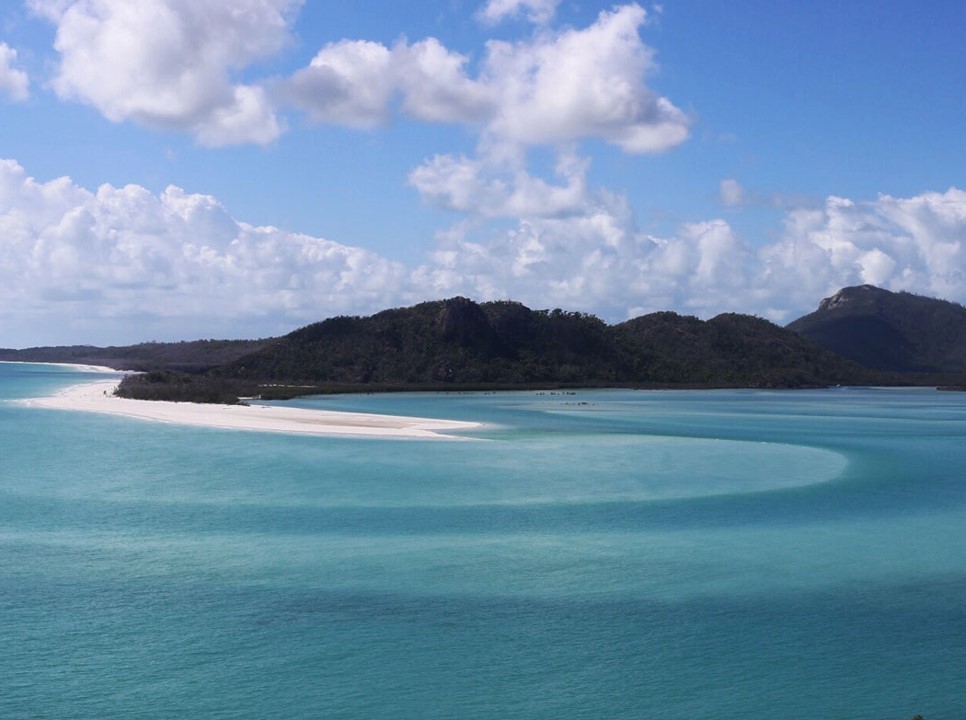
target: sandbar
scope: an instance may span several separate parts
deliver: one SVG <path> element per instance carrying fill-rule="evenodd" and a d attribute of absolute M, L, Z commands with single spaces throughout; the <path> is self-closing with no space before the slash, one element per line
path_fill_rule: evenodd
<path fill-rule="evenodd" d="M 69 387 L 53 396 L 21 400 L 21 404 L 36 407 L 109 414 L 160 422 L 213 428 L 326 436 L 361 436 L 406 439 L 467 439 L 448 433 L 483 428 L 482 423 L 449 420 L 321 410 L 258 404 L 240 405 L 225 405 L 127 399 L 113 395 L 117 380 L 86 383 Z"/>
<path fill-rule="evenodd" d="M 110 367 L 86 364 L 27 361 L 19 361 L 5 360 L 0 363 L 5 364 L 36 365 L 51 366 L 93 373 L 105 373 L 116 374 L 125 372 Z"/>

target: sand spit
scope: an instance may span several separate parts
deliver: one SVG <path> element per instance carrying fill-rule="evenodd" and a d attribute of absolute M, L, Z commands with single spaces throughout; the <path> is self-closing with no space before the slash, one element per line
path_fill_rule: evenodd
<path fill-rule="evenodd" d="M 40 362 L 30 361 L 0 361 L 0 363 L 6 364 L 37 365 L 60 367 L 72 370 L 94 373 L 125 374 L 127 371 L 118 370 L 110 367 L 94 365 L 70 363 Z"/>
<path fill-rule="evenodd" d="M 72 386 L 53 396 L 20 401 L 27 406 L 120 415 L 139 419 L 203 427 L 324 436 L 362 436 L 405 439 L 465 439 L 446 433 L 483 427 L 481 423 L 360 413 L 328 411 L 254 404 L 248 405 L 220 405 L 137 400 L 115 397 L 113 393 L 118 381 L 110 380 Z"/>

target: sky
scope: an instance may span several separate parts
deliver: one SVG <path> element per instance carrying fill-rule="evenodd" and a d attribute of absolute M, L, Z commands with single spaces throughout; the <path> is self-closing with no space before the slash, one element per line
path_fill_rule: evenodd
<path fill-rule="evenodd" d="M 885 0 L 664 0 L 661 4 L 537 0 L 7 0 L 0 4 L 0 347 L 268 337 L 335 315 L 359 315 L 456 295 L 592 313 L 611 323 L 662 309 L 705 318 L 724 312 L 750 313 L 785 325 L 843 287 L 864 283 L 966 303 L 966 3 L 944 0 L 914 3 Z"/>

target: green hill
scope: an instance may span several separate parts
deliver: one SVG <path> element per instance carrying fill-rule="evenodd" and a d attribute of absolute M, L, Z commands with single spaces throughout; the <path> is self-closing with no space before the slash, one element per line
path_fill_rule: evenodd
<path fill-rule="evenodd" d="M 0 359 L 86 363 L 150 371 L 124 380 L 119 394 L 150 399 L 232 402 L 243 396 L 284 397 L 312 393 L 429 389 L 538 388 L 596 386 L 665 387 L 799 387 L 890 382 L 889 378 L 826 350 L 799 334 L 757 317 L 727 313 L 706 321 L 670 312 L 655 313 L 610 326 L 591 314 L 558 310 L 534 310 L 512 301 L 479 303 L 457 297 L 383 311 L 367 317 L 335 317 L 303 327 L 281 338 L 256 341 L 202 341 L 167 344 L 151 343 L 119 348 L 79 347 L 0 351 Z"/>
<path fill-rule="evenodd" d="M 97 347 L 88 345 L 40 347 L 21 349 L 0 349 L 0 361 L 47 362 L 105 366 L 120 370 L 144 371 L 162 369 L 190 372 L 203 372 L 256 351 L 267 344 L 270 340 L 198 340 L 194 341 L 167 343 L 150 342 L 127 346 Z"/>
<path fill-rule="evenodd" d="M 592 315 L 558 310 L 532 310 L 516 302 L 478 303 L 459 297 L 380 312 L 368 317 L 338 317 L 309 325 L 273 342 L 258 351 L 213 370 L 211 375 L 247 384 L 309 386 L 314 392 L 329 387 L 340 389 L 589 386 L 616 385 L 678 387 L 788 387 L 866 383 L 879 379 L 875 374 L 818 347 L 794 333 L 759 318 L 728 314 L 706 321 L 667 312 L 645 316 L 611 327 Z"/>
<path fill-rule="evenodd" d="M 615 326 L 632 366 L 627 374 L 640 382 L 720 386 L 794 387 L 889 382 L 885 378 L 818 346 L 813 343 L 766 320 L 752 316 L 731 313 L 719 315 L 707 321 L 663 311 L 637 318 Z"/>
<path fill-rule="evenodd" d="M 560 311 L 532 311 L 517 303 L 505 302 L 479 304 L 460 297 L 448 300 L 422 303 L 409 308 L 387 310 L 368 317 L 336 317 L 304 327 L 274 342 L 259 351 L 215 370 L 217 375 L 239 379 L 297 383 L 432 385 L 598 382 L 614 378 L 616 345 L 606 325 L 594 316 Z"/>
<path fill-rule="evenodd" d="M 955 303 L 902 292 L 895 293 L 869 285 L 844 288 L 831 297 L 823 299 L 816 311 L 790 323 L 787 327 L 826 349 L 877 370 L 906 373 L 958 375 L 966 373 L 966 308 Z"/>

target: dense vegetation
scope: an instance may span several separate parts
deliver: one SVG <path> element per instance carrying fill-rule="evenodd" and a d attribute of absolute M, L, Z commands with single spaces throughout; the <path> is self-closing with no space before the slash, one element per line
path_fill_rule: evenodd
<path fill-rule="evenodd" d="M 121 370 L 145 371 L 163 369 L 194 373 L 202 372 L 252 353 L 265 346 L 271 340 L 196 340 L 198 341 L 167 343 L 151 342 L 128 346 L 112 347 L 79 346 L 39 347 L 17 350 L 0 348 L 0 361 L 50 362 L 105 366 Z"/>
<path fill-rule="evenodd" d="M 597 386 L 654 387 L 767 387 L 780 388 L 859 384 L 966 384 L 966 311 L 958 305 L 867 287 L 845 289 L 822 303 L 820 310 L 784 328 L 757 317 L 726 313 L 708 320 L 661 311 L 609 326 L 593 315 L 559 310 L 533 310 L 511 301 L 479 303 L 460 297 L 381 312 L 368 317 L 335 317 L 303 327 L 281 338 L 253 341 L 204 341 L 105 348 L 83 346 L 0 351 L 0 359 L 98 364 L 149 372 L 124 379 L 118 393 L 130 397 L 224 403 L 252 396 L 279 398 L 330 392 L 584 387 Z"/>
<path fill-rule="evenodd" d="M 130 397 L 223 402 L 246 396 L 282 398 L 303 394 L 356 391 L 580 387 L 585 386 L 680 387 L 794 387 L 885 382 L 881 376 L 822 349 L 798 335 L 759 318 L 727 313 L 707 321 L 668 312 L 657 313 L 612 326 L 584 313 L 530 309 L 516 302 L 476 303 L 461 297 L 384 311 L 369 317 L 335 317 L 300 329 L 200 375 L 184 377 L 166 372 L 129 378 L 122 383 L 120 393 Z"/>
<path fill-rule="evenodd" d="M 163 370 L 154 370 L 125 377 L 115 394 L 120 396 L 138 399 L 167 401 L 227 404 L 237 404 L 247 397 L 260 394 L 257 384 L 251 384 L 219 378 L 206 374 L 196 374 Z"/>
<path fill-rule="evenodd" d="M 966 308 L 954 303 L 903 292 L 895 293 L 868 285 L 844 288 L 833 296 L 822 300 L 817 310 L 791 323 L 788 327 L 821 346 L 872 369 L 905 373 L 960 375 L 966 374 Z"/>
<path fill-rule="evenodd" d="M 410 308 L 388 310 L 369 317 L 337 317 L 302 328 L 250 355 L 216 369 L 217 374 L 226 377 L 301 384 L 424 385 L 537 384 L 603 382 L 615 379 L 613 356 L 615 350 L 606 326 L 594 316 L 558 311 L 534 312 L 517 303 L 502 302 L 479 305 L 461 297 L 444 301 L 423 303 Z"/>
<path fill-rule="evenodd" d="M 410 308 L 388 310 L 369 317 L 337 317 L 302 328 L 256 352 L 213 370 L 215 376 L 242 381 L 316 386 L 337 385 L 483 386 L 496 384 L 526 386 L 635 385 L 769 386 L 782 387 L 870 381 L 872 374 L 765 320 L 736 315 L 722 315 L 707 322 L 670 313 L 658 313 L 610 327 L 592 315 L 558 310 L 534 311 L 514 302 L 476 303 L 461 297 L 448 300 L 423 303 Z"/>
<path fill-rule="evenodd" d="M 666 312 L 643 316 L 616 326 L 627 353 L 626 375 L 638 382 L 657 382 L 668 385 L 695 384 L 707 386 L 771 387 L 796 387 L 880 383 L 892 383 L 892 379 L 865 369 L 761 318 L 737 314 L 721 314 L 707 321 Z"/>

